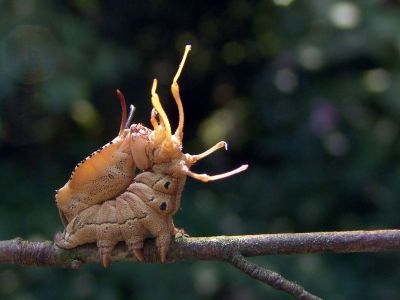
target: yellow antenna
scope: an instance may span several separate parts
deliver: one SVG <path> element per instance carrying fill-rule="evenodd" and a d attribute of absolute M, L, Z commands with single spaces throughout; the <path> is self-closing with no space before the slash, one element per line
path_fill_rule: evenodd
<path fill-rule="evenodd" d="M 174 99 L 177 105 L 179 114 L 179 121 L 178 126 L 175 132 L 175 134 L 180 141 L 182 141 L 183 136 L 184 118 L 184 114 L 183 105 L 180 96 L 179 90 L 179 86 L 177 82 L 179 77 L 181 73 L 186 60 L 188 54 L 191 49 L 191 45 L 186 45 L 184 53 L 178 69 L 176 74 L 173 79 L 173 81 L 171 87 L 171 91 Z"/>
<path fill-rule="evenodd" d="M 247 164 L 225 173 L 215 175 L 201 174 L 195 173 L 189 170 L 189 166 L 185 166 L 183 169 L 186 175 L 198 180 L 205 182 L 219 180 L 247 170 L 248 166 Z M 191 165 L 195 163 L 199 160 L 211 154 L 221 148 L 225 148 L 227 151 L 227 143 L 224 141 L 220 141 L 209 149 L 200 154 L 194 155 L 188 155 L 187 157 L 188 161 Z"/>
<path fill-rule="evenodd" d="M 151 91 L 151 99 L 153 107 L 155 108 L 158 113 L 160 117 L 161 122 L 163 122 L 165 126 L 166 134 L 165 140 L 166 144 L 166 148 L 167 147 L 171 144 L 171 129 L 169 121 L 165 112 L 163 108 L 162 107 L 158 94 L 156 93 L 157 83 L 157 79 L 154 79 Z"/>

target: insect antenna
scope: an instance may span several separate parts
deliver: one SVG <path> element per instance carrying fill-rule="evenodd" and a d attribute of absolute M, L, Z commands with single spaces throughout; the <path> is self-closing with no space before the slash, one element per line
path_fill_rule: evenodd
<path fill-rule="evenodd" d="M 161 125 L 162 124 L 164 124 L 165 136 L 165 140 L 164 140 L 166 149 L 171 148 L 172 144 L 171 139 L 171 127 L 167 116 L 161 104 L 158 94 L 156 93 L 157 83 L 157 79 L 154 79 L 151 91 L 151 98 L 152 104 L 159 116 Z M 159 131 L 158 127 L 157 130 L 155 127 L 155 131 Z"/>
<path fill-rule="evenodd" d="M 213 175 L 203 174 L 194 173 L 188 169 L 183 169 L 186 174 L 186 175 L 203 182 L 213 181 L 222 179 L 236 174 L 244 171 L 247 170 L 248 166 L 249 165 L 245 164 L 233 170 L 220 174 Z"/>
<path fill-rule="evenodd" d="M 213 175 L 203 174 L 193 173 L 195 172 L 190 171 L 188 167 L 184 168 L 184 172 L 189 176 L 195 179 L 205 182 L 217 180 L 225 178 L 244 171 L 248 168 L 248 165 L 243 165 L 233 170 L 229 171 L 225 173 Z M 193 164 L 199 160 L 204 158 L 221 148 L 225 148 L 226 151 L 227 149 L 227 143 L 223 141 L 221 141 L 216 144 L 207 150 L 202 153 L 195 155 L 187 155 L 190 164 Z"/>
<path fill-rule="evenodd" d="M 135 110 L 135 106 L 131 104 L 130 107 L 130 109 L 128 117 L 125 124 L 125 129 L 128 129 L 130 126 L 132 120 L 133 114 Z"/>
<path fill-rule="evenodd" d="M 181 142 L 183 138 L 184 116 L 184 111 L 182 102 L 179 91 L 179 86 L 177 82 L 179 77 L 181 73 L 186 60 L 188 54 L 191 49 L 191 45 L 186 45 L 184 53 L 178 69 L 176 74 L 173 79 L 173 81 L 171 87 L 171 91 L 174 99 L 177 105 L 179 114 L 179 119 L 178 126 L 175 132 L 175 135 Z"/>
<path fill-rule="evenodd" d="M 125 98 L 122 92 L 118 89 L 116 91 L 118 98 L 119 98 L 122 112 L 120 128 L 119 133 L 120 136 L 126 128 L 127 116 L 126 103 Z"/>

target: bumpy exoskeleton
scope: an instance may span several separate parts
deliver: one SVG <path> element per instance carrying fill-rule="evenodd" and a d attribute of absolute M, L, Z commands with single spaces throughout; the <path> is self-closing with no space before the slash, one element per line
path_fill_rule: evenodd
<path fill-rule="evenodd" d="M 131 106 L 131 112 L 127 120 L 126 105 L 123 94 L 117 89 L 122 109 L 122 115 L 120 129 L 118 136 L 108 143 L 100 148 L 78 163 L 71 175 L 69 180 L 63 187 L 56 191 L 56 202 L 62 222 L 65 226 L 81 211 L 93 205 L 102 203 L 107 200 L 112 199 L 120 194 L 127 188 L 134 178 L 137 168 L 144 170 L 148 169 L 151 165 L 148 156 L 147 150 L 148 136 L 152 131 L 146 127 L 140 124 L 134 124 L 130 125 L 133 111 L 133 106 Z"/>
<path fill-rule="evenodd" d="M 125 241 L 129 250 L 139 261 L 143 261 L 143 244 L 146 237 L 154 235 L 161 260 L 165 261 L 166 255 L 171 239 L 180 230 L 174 227 L 172 217 L 180 207 L 180 199 L 184 184 L 184 180 L 165 175 L 152 172 L 143 172 L 136 176 L 133 183 L 119 196 L 114 200 L 109 200 L 99 204 L 91 206 L 85 209 L 72 219 L 65 229 L 64 233 L 56 238 L 57 245 L 63 248 L 73 248 L 79 245 L 96 242 L 103 265 L 107 267 L 110 263 L 110 256 L 113 249 L 119 241 Z"/>
<path fill-rule="evenodd" d="M 179 209 L 181 193 L 187 176 L 205 182 L 224 178 L 246 170 L 248 166 L 244 165 L 232 171 L 216 175 L 198 174 L 190 171 L 190 167 L 199 160 L 222 148 L 226 148 L 227 144 L 223 140 L 201 154 L 195 155 L 182 153 L 182 145 L 184 121 L 184 112 L 177 82 L 191 46 L 186 46 L 182 60 L 171 86 L 171 91 L 179 112 L 179 119 L 176 131 L 172 133 L 170 124 L 156 91 L 158 80 L 154 79 L 151 91 L 153 108 L 150 120 L 153 130 L 147 128 L 139 124 L 132 124 L 128 130 L 123 124 L 126 117 L 126 109 L 123 115 L 120 133 L 115 142 L 111 142 L 78 165 L 70 180 L 58 193 L 56 197 L 61 216 L 67 225 L 63 233 L 56 237 L 56 244 L 65 248 L 70 248 L 87 243 L 97 242 L 104 267 L 109 266 L 112 249 L 120 241 L 125 241 L 131 251 L 138 260 L 143 260 L 143 241 L 149 234 L 155 237 L 161 262 L 165 261 L 171 238 L 178 230 L 173 225 L 172 216 Z M 145 171 L 132 178 L 136 167 Z M 121 102 L 124 102 L 122 94 L 119 94 Z M 119 146 L 113 148 L 114 143 Z"/>

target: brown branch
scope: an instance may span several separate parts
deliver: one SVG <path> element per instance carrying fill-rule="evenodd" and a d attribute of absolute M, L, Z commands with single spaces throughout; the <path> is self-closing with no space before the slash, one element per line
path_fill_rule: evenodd
<path fill-rule="evenodd" d="M 253 278 L 265 283 L 278 290 L 284 291 L 298 299 L 307 300 L 320 300 L 322 299 L 312 294 L 307 291 L 301 286 L 285 278 L 281 275 L 265 268 L 263 268 L 245 259 L 244 256 L 238 252 L 233 255 L 229 261 L 232 265 L 241 271 Z"/>
<path fill-rule="evenodd" d="M 279 255 L 284 254 L 333 253 L 366 252 L 400 251 L 400 230 L 376 230 L 372 231 L 352 231 L 330 232 L 296 233 L 269 234 L 234 236 L 196 237 L 178 237 L 171 244 L 167 260 L 169 262 L 188 260 L 228 260 L 231 253 L 238 252 L 245 256 Z M 92 244 L 82 246 L 68 250 L 59 248 L 51 242 L 29 242 L 18 238 L 12 240 L 0 241 L 0 263 L 14 264 L 28 266 L 41 266 L 76 267 L 77 261 L 84 263 L 99 262 L 96 245 Z M 113 252 L 112 261 L 136 261 L 128 252 L 126 247 L 120 242 Z M 145 261 L 150 263 L 159 262 L 153 239 L 145 242 Z"/>
<path fill-rule="evenodd" d="M 166 262 L 171 262 L 187 260 L 214 260 L 227 261 L 245 273 L 276 288 L 284 290 L 300 299 L 318 299 L 313 295 L 308 293 L 301 287 L 278 274 L 260 267 L 244 259 L 245 256 L 277 255 L 283 254 L 331 253 L 400 251 L 400 230 L 377 230 L 373 231 L 352 231 L 330 232 L 270 234 L 239 236 L 191 237 L 179 237 L 172 242 Z M 99 262 L 97 248 L 95 244 L 85 245 L 69 250 L 61 249 L 49 241 L 41 242 L 30 242 L 18 238 L 12 240 L 0 241 L 0 263 L 27 266 L 49 266 L 69 268 L 77 268 L 86 263 Z M 136 261 L 128 252 L 124 244 L 120 242 L 114 250 L 112 256 L 112 261 Z M 157 251 L 153 240 L 148 240 L 145 244 L 144 253 L 146 262 L 151 263 L 159 262 Z"/>

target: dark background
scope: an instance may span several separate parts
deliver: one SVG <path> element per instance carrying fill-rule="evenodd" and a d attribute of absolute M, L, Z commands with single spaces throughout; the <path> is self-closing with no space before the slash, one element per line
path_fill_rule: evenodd
<path fill-rule="evenodd" d="M 54 191 L 66 182 L 74 165 L 90 153 L 116 136 L 119 128 L 120 107 L 114 91 L 119 87 L 136 107 L 134 121 L 149 126 L 151 81 L 155 77 L 159 79 L 159 95 L 175 127 L 177 114 L 169 89 L 185 45 L 192 44 L 192 50 L 180 80 L 181 91 L 186 115 L 184 152 L 199 153 L 221 139 L 229 142 L 229 151 L 215 154 L 192 168 L 197 172 L 220 173 L 247 162 L 250 166 L 247 172 L 225 180 L 206 184 L 188 179 L 182 199 L 182 208 L 175 218 L 175 224 L 185 229 L 191 236 L 395 228 L 399 226 L 400 200 L 399 180 L 400 60 L 400 7 L 397 1 L 296 1 L 286 0 L 264 1 L 200 1 L 187 5 L 180 1 L 107 1 L 91 0 L 51 1 L 0 1 L 0 240 L 18 237 L 31 240 L 48 240 L 62 228 L 54 202 Z M 224 263 L 212 262 L 185 262 L 166 265 L 145 265 L 129 263 L 114 263 L 107 271 L 99 265 L 88 265 L 79 270 L 0 266 L 0 299 L 289 299 L 287 295 L 262 285 Z M 257 258 L 253 260 L 303 285 L 312 292 L 329 299 L 399 299 L 400 255 L 394 253 L 375 254 L 343 254 L 305 255 Z"/>

